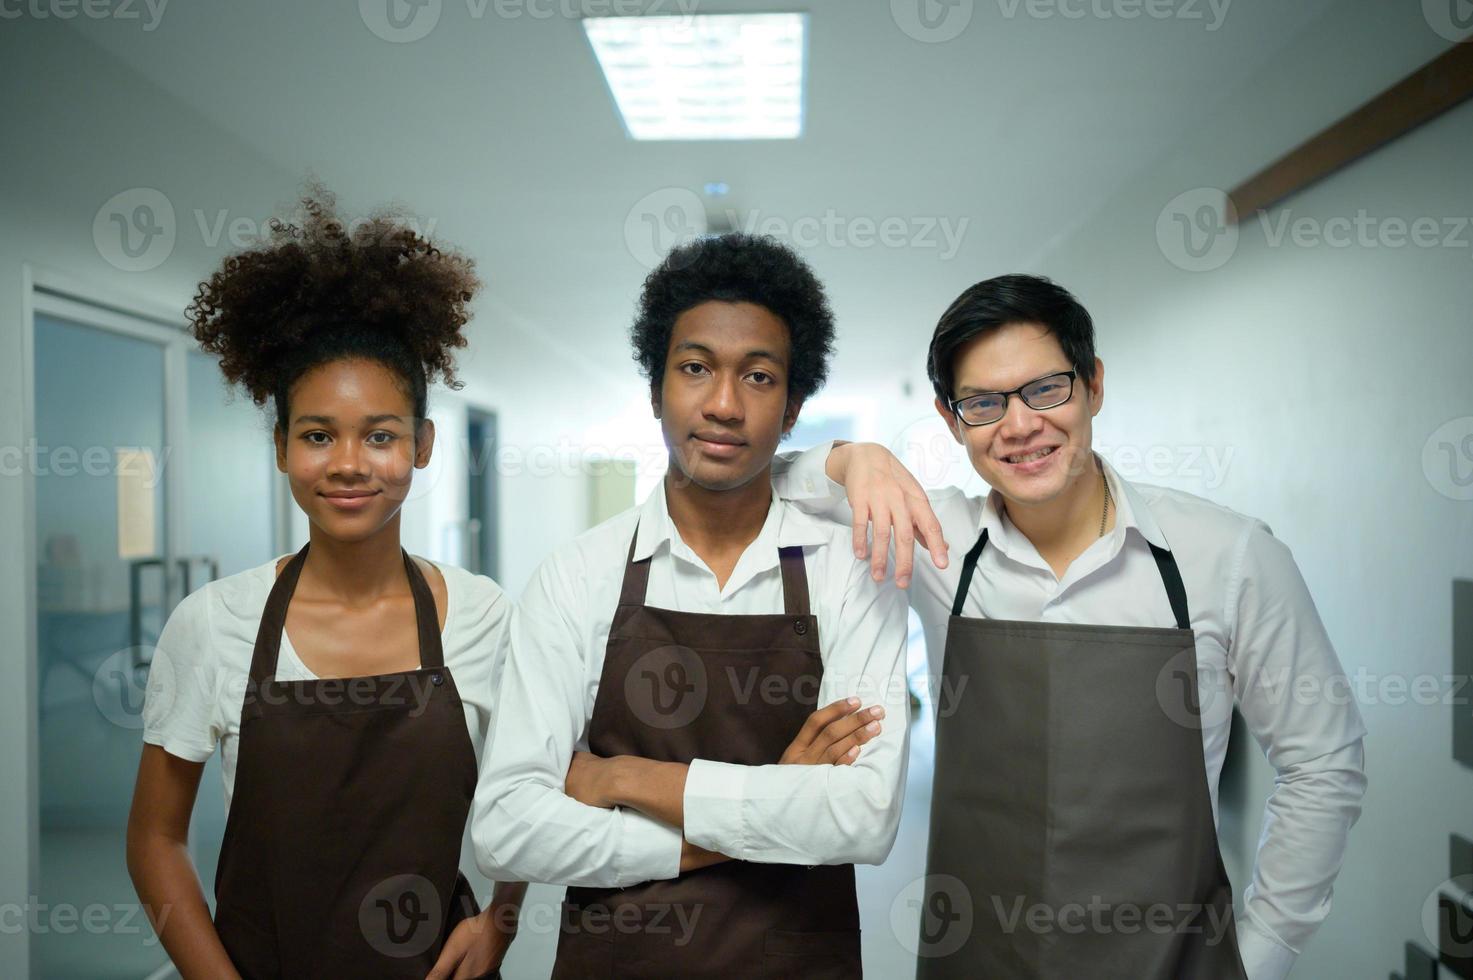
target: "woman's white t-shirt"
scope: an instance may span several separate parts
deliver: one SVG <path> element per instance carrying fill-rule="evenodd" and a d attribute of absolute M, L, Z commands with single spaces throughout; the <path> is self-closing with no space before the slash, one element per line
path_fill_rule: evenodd
<path fill-rule="evenodd" d="M 260 566 L 211 582 L 185 597 L 168 617 L 154 653 L 143 710 L 144 740 L 188 761 L 205 762 L 220 745 L 227 812 L 232 796 L 239 738 L 241 709 L 257 634 L 269 592 L 274 584 L 279 557 Z M 446 617 L 442 635 L 443 657 L 463 704 L 468 732 L 479 761 L 490 721 L 495 688 L 507 652 L 512 603 L 493 579 L 432 561 L 442 574 L 446 590 Z M 275 677 L 283 681 L 318 679 L 299 659 L 284 629 Z"/>

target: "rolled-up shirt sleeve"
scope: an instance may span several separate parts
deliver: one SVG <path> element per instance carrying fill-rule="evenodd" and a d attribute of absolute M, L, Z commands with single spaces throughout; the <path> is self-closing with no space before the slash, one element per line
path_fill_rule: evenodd
<path fill-rule="evenodd" d="M 1250 886 L 1244 891 L 1245 919 L 1239 926 L 1240 951 L 1249 980 L 1283 980 L 1304 945 L 1329 913 L 1334 882 L 1343 862 L 1350 829 L 1359 816 L 1366 785 L 1363 749 L 1365 729 L 1353 692 L 1290 550 L 1257 520 L 1244 530 L 1226 608 L 1236 616 L 1228 658 L 1239 710 L 1276 771 L 1275 785 L 1265 805 L 1262 831 Z"/>
<path fill-rule="evenodd" d="M 583 804 L 565 794 L 565 779 L 572 755 L 586 725 L 587 660 L 582 632 L 565 611 L 586 609 L 586 590 L 577 576 L 564 574 L 553 558 L 540 567 L 512 614 L 511 639 L 474 800 L 471 829 L 478 867 L 488 878 L 598 887 L 624 887 L 651 880 L 678 876 L 683 839 L 680 830 L 627 808 L 604 809 Z"/>
<path fill-rule="evenodd" d="M 906 600 L 892 582 L 874 583 L 866 565 L 843 552 L 824 555 L 843 570 L 832 578 L 833 587 L 844 589 L 834 636 L 822 638 L 824 669 L 815 709 L 852 695 L 866 707 L 878 704 L 886 709 L 880 734 L 862 747 L 855 762 L 845 765 L 782 765 L 744 766 L 699 759 L 690 764 L 684 795 L 684 837 L 699 846 L 745 861 L 810 865 L 883 862 L 892 847 L 899 822 L 907 760 L 909 699 L 905 677 Z"/>

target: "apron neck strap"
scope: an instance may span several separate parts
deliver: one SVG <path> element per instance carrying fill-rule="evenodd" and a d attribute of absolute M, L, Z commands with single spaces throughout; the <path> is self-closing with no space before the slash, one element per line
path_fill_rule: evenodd
<path fill-rule="evenodd" d="M 1185 588 L 1175 558 L 1170 551 L 1151 544 L 1150 547 L 1170 602 L 1177 629 L 1190 629 L 1190 618 Z M 954 598 L 952 616 L 961 617 L 963 607 L 978 560 L 988 540 L 988 530 L 984 528 L 977 541 L 965 556 L 959 586 Z"/>
<path fill-rule="evenodd" d="M 432 590 L 416 563 L 406 550 L 401 547 L 404 563 L 415 605 L 421 669 L 444 667 L 444 658 L 437 612 Z"/>
<path fill-rule="evenodd" d="M 291 560 L 276 579 L 268 596 L 259 627 L 250 670 L 250 680 L 258 686 L 276 673 L 282 636 L 284 632 L 288 606 L 297 586 L 310 545 L 309 541 Z M 408 552 L 400 547 L 415 606 L 421 668 L 443 668 L 443 650 L 433 594 L 427 582 Z"/>
<path fill-rule="evenodd" d="M 789 616 L 810 616 L 810 599 L 802 546 L 788 546 L 779 549 L 779 563 L 783 582 L 785 613 Z"/>
<path fill-rule="evenodd" d="M 644 606 L 646 597 L 650 563 L 649 557 L 637 562 L 634 555 L 638 537 L 638 523 L 632 536 L 621 588 L 620 606 Z"/>
<path fill-rule="evenodd" d="M 988 540 L 988 530 L 984 528 L 976 542 L 965 556 L 962 567 L 961 578 L 958 589 L 955 595 L 952 610 L 952 616 L 961 616 L 963 605 L 968 592 L 978 559 Z"/>
<path fill-rule="evenodd" d="M 785 616 L 806 616 L 810 614 L 810 600 L 802 546 L 790 546 L 779 548 L 779 565 L 783 584 Z M 620 606 L 645 606 L 651 557 L 636 561 L 634 557 L 638 534 L 637 524 L 630 545 L 620 595 Z"/>
<path fill-rule="evenodd" d="M 1177 628 L 1185 630 L 1190 629 L 1190 618 L 1185 588 L 1175 558 L 1169 550 L 1151 544 L 1150 546 L 1170 602 Z"/>
<path fill-rule="evenodd" d="M 281 636 L 284 630 L 288 605 L 297 585 L 310 544 L 309 541 L 288 563 L 276 578 L 268 596 L 258 629 L 249 676 L 253 686 L 258 686 L 276 673 Z"/>

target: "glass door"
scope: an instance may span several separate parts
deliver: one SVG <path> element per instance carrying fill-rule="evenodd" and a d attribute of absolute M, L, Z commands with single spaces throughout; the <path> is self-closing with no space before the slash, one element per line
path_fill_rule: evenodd
<path fill-rule="evenodd" d="M 125 863 L 126 822 L 142 741 L 141 711 L 153 646 L 170 611 L 181 597 L 213 579 L 265 563 L 278 553 L 273 516 L 279 495 L 268 426 L 248 399 L 228 397 L 214 360 L 191 349 L 194 343 L 181 331 L 38 293 L 35 320 L 35 409 L 40 856 L 38 895 L 54 927 L 35 931 L 32 952 L 38 977 L 143 979 L 167 968 L 168 960 L 138 906 Z M 205 766 L 191 828 L 191 849 L 207 896 L 211 896 L 225 814 L 218 757 Z"/>
<path fill-rule="evenodd" d="M 499 490 L 496 457 L 498 446 L 497 416 L 493 413 L 471 408 L 467 414 L 467 442 L 468 448 L 467 485 L 468 519 L 466 525 L 466 544 L 463 551 L 464 565 L 470 571 L 496 579 L 499 575 Z"/>
<path fill-rule="evenodd" d="M 140 751 L 141 711 L 150 651 L 168 611 L 169 543 L 164 476 L 168 463 L 166 428 L 167 333 L 143 327 L 133 332 L 103 329 L 39 312 L 35 315 L 37 618 L 40 828 L 39 900 L 50 912 L 49 927 L 34 934 L 33 960 L 41 977 L 145 977 L 168 961 L 140 910 L 125 865 L 125 826 Z"/>

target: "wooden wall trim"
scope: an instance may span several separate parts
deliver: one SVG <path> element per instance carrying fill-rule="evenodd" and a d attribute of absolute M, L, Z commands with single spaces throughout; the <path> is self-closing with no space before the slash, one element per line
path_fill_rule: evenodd
<path fill-rule="evenodd" d="M 1233 189 L 1229 195 L 1228 218 L 1234 223 L 1274 204 L 1399 137 L 1473 96 L 1473 41 L 1458 44 Z"/>

